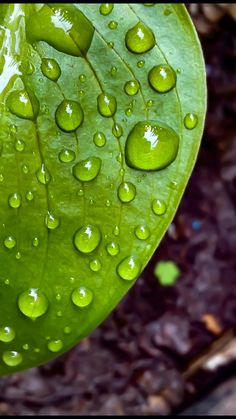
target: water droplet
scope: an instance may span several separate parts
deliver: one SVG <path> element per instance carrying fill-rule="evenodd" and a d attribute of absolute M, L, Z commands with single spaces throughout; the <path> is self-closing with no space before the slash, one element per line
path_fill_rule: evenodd
<path fill-rule="evenodd" d="M 4 241 L 4 246 L 8 249 L 13 249 L 16 245 L 16 239 L 12 236 L 7 236 Z"/>
<path fill-rule="evenodd" d="M 62 349 L 63 345 L 62 341 L 60 340 L 53 340 L 48 343 L 48 349 L 52 352 L 58 352 Z"/>
<path fill-rule="evenodd" d="M 73 174 L 75 178 L 81 181 L 90 181 L 96 178 L 98 175 L 100 171 L 101 167 L 101 159 L 97 157 L 90 157 L 77 163 L 73 168 Z"/>
<path fill-rule="evenodd" d="M 119 236 L 120 232 L 119 226 L 116 225 L 113 229 L 113 233 L 115 236 Z"/>
<path fill-rule="evenodd" d="M 102 5 L 101 3 L 99 10 L 101 15 L 102 14 L 104 16 L 105 16 L 109 15 L 112 11 L 114 6 L 113 4 L 103 3 Z"/>
<path fill-rule="evenodd" d="M 20 310 L 25 316 L 29 317 L 34 320 L 35 319 L 45 314 L 48 308 L 48 301 L 46 297 L 43 293 L 44 292 L 39 291 L 38 288 L 31 288 L 27 290 L 20 294 L 18 301 L 18 305 Z"/>
<path fill-rule="evenodd" d="M 59 78 L 61 74 L 61 70 L 59 65 L 55 59 L 43 58 L 42 61 L 41 66 L 41 70 L 44 76 L 51 80 L 56 82 Z"/>
<path fill-rule="evenodd" d="M 40 241 L 38 237 L 34 237 L 32 240 L 32 244 L 34 247 L 38 247 Z"/>
<path fill-rule="evenodd" d="M 85 253 L 85 254 L 90 253 L 95 250 L 98 246 L 101 240 L 101 233 L 98 227 L 89 224 L 84 226 L 77 231 L 74 236 L 74 242 L 75 246 L 80 252 Z"/>
<path fill-rule="evenodd" d="M 140 86 L 138 80 L 129 80 L 131 81 L 127 81 L 124 86 L 124 90 L 127 95 L 132 96 L 137 94 L 139 90 Z"/>
<path fill-rule="evenodd" d="M 4 327 L 0 327 L 0 341 L 7 343 L 13 341 L 16 335 L 14 329 L 8 326 L 2 326 Z"/>
<path fill-rule="evenodd" d="M 111 206 L 111 202 L 108 198 L 105 203 L 106 207 L 110 207 Z"/>
<path fill-rule="evenodd" d="M 81 287 L 74 289 L 71 295 L 72 302 L 77 306 L 81 308 L 88 306 L 92 302 L 93 298 L 93 292 L 89 289 L 87 287 L 81 286 Z"/>
<path fill-rule="evenodd" d="M 48 170 L 44 164 L 43 162 L 41 166 L 38 170 L 37 169 L 36 176 L 37 178 L 40 183 L 45 185 L 49 183 L 51 179 L 51 176 Z"/>
<path fill-rule="evenodd" d="M 117 29 L 118 25 L 118 22 L 114 21 L 110 21 L 108 25 L 109 29 L 113 30 Z"/>
<path fill-rule="evenodd" d="M 130 182 L 123 182 L 119 185 L 118 190 L 118 196 L 121 202 L 127 203 L 132 201 L 135 197 L 136 193 L 136 189 L 134 185 Z"/>
<path fill-rule="evenodd" d="M 21 259 L 21 253 L 19 252 L 17 252 L 15 257 L 16 257 L 17 260 Z"/>
<path fill-rule="evenodd" d="M 112 128 L 112 132 L 113 134 L 116 138 L 120 138 L 123 134 L 123 129 L 119 124 L 115 123 L 114 123 Z"/>
<path fill-rule="evenodd" d="M 2 173 L 0 173 L 0 182 L 3 182 L 4 181 L 4 177 Z"/>
<path fill-rule="evenodd" d="M 126 46 L 128 49 L 130 51 L 138 54 L 146 52 L 153 48 L 155 45 L 155 37 L 151 29 L 144 24 L 144 23 L 140 21 L 126 33 L 125 40 Z"/>
<path fill-rule="evenodd" d="M 168 16 L 173 13 L 172 12 L 170 9 L 166 8 L 164 11 L 164 15 L 167 16 Z"/>
<path fill-rule="evenodd" d="M 171 67 L 167 64 L 160 64 L 162 65 L 155 66 L 151 69 L 148 75 L 148 79 L 150 84 L 153 89 L 160 93 L 165 93 L 169 91 L 175 87 L 176 83 L 176 74 L 172 67 Z"/>
<path fill-rule="evenodd" d="M 63 149 L 59 154 L 59 160 L 63 163 L 68 163 L 74 161 L 76 156 L 74 151 L 69 149 Z"/>
<path fill-rule="evenodd" d="M 55 114 L 56 122 L 59 127 L 62 131 L 69 132 L 75 131 L 82 123 L 84 118 L 84 114 L 83 110 L 81 106 L 78 102 L 72 100 L 68 100 L 64 99 L 60 104 L 57 109 Z"/>
<path fill-rule="evenodd" d="M 126 116 L 130 117 L 133 113 L 132 109 L 128 108 L 128 110 L 127 108 L 125 112 Z"/>
<path fill-rule="evenodd" d="M 198 118 L 196 114 L 192 113 L 187 113 L 184 118 L 184 124 L 186 128 L 191 130 L 191 129 L 195 128 L 198 122 Z"/>
<path fill-rule="evenodd" d="M 107 43 L 107 46 L 112 49 L 114 46 L 114 42 L 111 41 Z"/>
<path fill-rule="evenodd" d="M 33 120 L 37 118 L 39 110 L 39 103 L 36 97 L 32 91 L 20 90 L 16 90 L 9 94 L 6 101 L 6 104 L 11 112 L 15 115 L 21 118 Z"/>
<path fill-rule="evenodd" d="M 13 367 L 18 365 L 22 362 L 23 358 L 21 354 L 19 352 L 15 351 L 7 351 L 3 353 L 2 358 L 4 362 L 7 366 Z"/>
<path fill-rule="evenodd" d="M 27 201 L 32 201 L 34 199 L 34 195 L 32 191 L 27 191 L 26 195 L 25 196 Z"/>
<path fill-rule="evenodd" d="M 61 301 L 61 294 L 57 293 L 59 294 L 55 294 L 57 295 L 55 297 L 57 301 Z"/>
<path fill-rule="evenodd" d="M 146 103 L 146 105 L 148 108 L 153 106 L 153 100 L 148 100 Z"/>
<path fill-rule="evenodd" d="M 29 346 L 26 342 L 26 344 L 23 344 L 22 347 L 24 350 L 29 350 Z"/>
<path fill-rule="evenodd" d="M 8 279 L 7 279 L 3 282 L 7 285 L 11 284 L 10 283 L 10 280 Z"/>
<path fill-rule="evenodd" d="M 54 217 L 54 215 L 48 211 L 47 215 L 45 217 L 45 224 L 47 228 L 51 230 L 55 229 L 59 226 L 60 222 L 58 218 Z"/>
<path fill-rule="evenodd" d="M 144 240 L 148 239 L 150 235 L 150 232 L 149 228 L 144 225 L 140 225 L 135 228 L 135 233 L 136 237 L 140 240 Z"/>
<path fill-rule="evenodd" d="M 129 256 L 122 260 L 117 267 L 117 271 L 120 277 L 125 280 L 133 280 L 138 277 L 141 271 L 141 265 L 138 259 L 133 256 Z"/>
<path fill-rule="evenodd" d="M 86 81 L 86 75 L 85 74 L 81 74 L 79 77 L 80 82 L 83 83 Z"/>
<path fill-rule="evenodd" d="M 125 157 L 127 165 L 133 168 L 141 170 L 159 170 L 164 168 L 171 164 L 175 159 L 177 155 L 179 143 L 179 138 L 176 132 L 166 124 L 160 122 L 150 121 L 138 122 L 128 135 L 125 147 Z"/>
<path fill-rule="evenodd" d="M 100 132 L 96 132 L 93 137 L 93 141 L 94 143 L 97 147 L 101 147 L 105 146 L 106 142 L 106 138 L 104 134 L 105 133 Z"/>
<path fill-rule="evenodd" d="M 24 174 L 28 174 L 29 170 L 28 166 L 25 164 L 23 164 L 22 167 L 22 171 Z"/>
<path fill-rule="evenodd" d="M 81 97 L 85 95 L 85 91 L 83 90 L 79 90 L 79 96 L 81 96 Z"/>
<path fill-rule="evenodd" d="M 71 328 L 68 326 L 66 326 L 63 331 L 64 331 L 65 334 L 70 334 L 71 332 Z"/>
<path fill-rule="evenodd" d="M 120 249 L 119 245 L 113 241 L 109 243 L 106 247 L 106 249 L 109 255 L 114 256 L 115 256 L 119 253 Z"/>
<path fill-rule="evenodd" d="M 24 140 L 18 139 L 16 140 L 14 145 L 16 150 L 20 152 L 24 151 L 25 147 L 25 142 L 23 141 Z"/>
<path fill-rule="evenodd" d="M 62 311 L 59 310 L 57 313 L 57 317 L 62 317 Z"/>
<path fill-rule="evenodd" d="M 158 199 L 154 199 L 156 200 L 153 200 L 152 205 L 152 209 L 154 213 L 154 214 L 159 215 L 163 215 L 166 211 L 166 205 L 164 201 Z"/>
<path fill-rule="evenodd" d="M 137 63 L 137 67 L 139 68 L 143 68 L 145 64 L 145 61 L 143 60 L 139 60 Z"/>
<path fill-rule="evenodd" d="M 79 189 L 79 191 L 77 193 L 78 196 L 80 197 L 84 196 L 84 192 L 83 189 Z"/>
<path fill-rule="evenodd" d="M 10 194 L 8 198 L 8 202 L 10 207 L 15 208 L 19 208 L 21 206 L 22 200 L 21 194 L 20 194 L 16 192 L 15 192 L 11 194 Z"/>
<path fill-rule="evenodd" d="M 111 76 L 115 76 L 117 72 L 117 67 L 113 66 L 112 65 L 110 72 Z"/>
<path fill-rule="evenodd" d="M 30 62 L 28 62 L 26 70 L 26 74 L 28 75 L 32 75 L 34 73 L 35 69 L 34 65 Z"/>
<path fill-rule="evenodd" d="M 115 114 L 117 107 L 117 105 L 116 98 L 113 96 L 105 93 L 101 93 L 97 98 L 97 107 L 100 114 L 105 117 L 111 117 Z"/>
<path fill-rule="evenodd" d="M 99 271 L 101 268 L 101 263 L 99 259 L 94 259 L 90 261 L 89 265 L 91 270 L 95 272 Z"/>

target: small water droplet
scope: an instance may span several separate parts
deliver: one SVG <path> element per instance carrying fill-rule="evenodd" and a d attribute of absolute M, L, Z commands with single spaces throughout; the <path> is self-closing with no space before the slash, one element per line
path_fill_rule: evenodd
<path fill-rule="evenodd" d="M 176 132 L 170 127 L 163 123 L 152 121 L 144 121 L 136 124 L 129 134 L 125 146 L 125 157 L 127 165 L 135 169 L 151 171 L 154 170 L 159 170 L 164 168 L 171 164 L 175 159 L 177 155 L 179 143 L 179 138 Z"/>
<path fill-rule="evenodd" d="M 17 255 L 15 256 L 17 260 L 21 259 L 21 253 L 19 251 L 15 254 Z"/>
<path fill-rule="evenodd" d="M 160 93 L 164 93 L 168 92 L 175 87 L 176 83 L 176 74 L 172 67 L 167 64 L 159 64 L 161 65 L 154 66 L 150 71 L 148 75 L 148 79 L 151 86 L 154 90 Z"/>
<path fill-rule="evenodd" d="M 91 260 L 89 264 L 90 268 L 93 272 L 98 272 L 101 268 L 101 263 L 99 259 L 94 259 L 92 260 Z"/>
<path fill-rule="evenodd" d="M 38 237 L 34 237 L 32 240 L 32 244 L 34 247 L 38 247 L 40 241 Z"/>
<path fill-rule="evenodd" d="M 12 236 L 10 235 L 6 237 L 4 241 L 4 246 L 8 249 L 13 249 L 16 245 L 16 239 Z"/>
<path fill-rule="evenodd" d="M 61 74 L 61 70 L 59 65 L 55 59 L 43 58 L 42 61 L 41 66 L 41 70 L 44 76 L 51 80 L 56 82 L 59 78 Z"/>
<path fill-rule="evenodd" d="M 85 74 L 81 74 L 79 77 L 80 82 L 83 83 L 86 81 L 86 75 Z"/>
<path fill-rule="evenodd" d="M 130 281 L 133 280 L 138 277 L 141 271 L 141 265 L 138 259 L 133 256 L 129 256 L 124 259 L 118 264 L 117 268 L 117 272 L 122 279 Z"/>
<path fill-rule="evenodd" d="M 98 175 L 100 171 L 101 167 L 101 159 L 97 157 L 90 157 L 84 160 L 83 160 L 76 164 L 73 168 L 73 174 L 76 179 L 82 181 L 86 181 L 84 182 L 90 181 L 96 178 Z"/>
<path fill-rule="evenodd" d="M 25 146 L 25 142 L 21 139 L 17 139 L 15 142 L 14 146 L 15 146 L 16 151 L 22 152 L 23 150 L 24 152 Z"/>
<path fill-rule="evenodd" d="M 61 294 L 57 293 L 59 294 L 55 294 L 57 295 L 55 297 L 57 301 L 61 301 Z"/>
<path fill-rule="evenodd" d="M 41 166 L 38 170 L 37 169 L 36 176 L 38 181 L 42 184 L 44 184 L 44 185 L 49 183 L 51 179 L 51 176 L 48 170 L 44 164 L 43 162 Z"/>
<path fill-rule="evenodd" d="M 34 195 L 32 191 L 27 191 L 25 196 L 27 201 L 32 201 L 34 199 Z"/>
<path fill-rule="evenodd" d="M 111 206 L 111 202 L 108 198 L 105 203 L 106 207 L 110 207 Z"/>
<path fill-rule="evenodd" d="M 132 96 L 137 94 L 139 90 L 140 86 L 138 80 L 129 80 L 131 81 L 127 81 L 124 86 L 124 90 L 127 95 Z"/>
<path fill-rule="evenodd" d="M 109 15 L 112 11 L 114 7 L 114 5 L 112 4 L 107 3 L 103 3 L 102 5 L 101 3 L 99 10 L 101 15 L 102 14 L 104 16 L 105 16 Z"/>
<path fill-rule="evenodd" d="M 34 73 L 35 69 L 34 65 L 30 62 L 28 62 L 26 70 L 26 74 L 28 75 L 32 75 Z"/>
<path fill-rule="evenodd" d="M 112 65 L 110 72 L 111 76 L 115 76 L 117 72 L 117 67 L 113 66 Z"/>
<path fill-rule="evenodd" d="M 0 182 L 2 183 L 4 181 L 4 177 L 2 173 L 0 173 Z"/>
<path fill-rule="evenodd" d="M 75 131 L 82 123 L 84 118 L 84 114 L 83 110 L 81 106 L 77 101 L 69 100 L 64 99 L 60 104 L 57 109 L 55 114 L 56 122 L 59 127 L 62 131 L 69 132 Z"/>
<path fill-rule="evenodd" d="M 125 112 L 126 116 L 130 117 L 133 113 L 132 109 L 128 108 L 128 110 L 127 108 Z"/>
<path fill-rule="evenodd" d="M 148 239 L 150 235 L 150 232 L 149 228 L 144 225 L 140 225 L 135 228 L 135 233 L 136 237 L 140 240 L 144 240 Z"/>
<path fill-rule="evenodd" d="M 100 132 L 96 132 L 93 137 L 93 141 L 94 143 L 97 147 L 101 147 L 105 146 L 106 142 L 106 138 L 104 134 L 105 133 Z"/>
<path fill-rule="evenodd" d="M 59 154 L 59 160 L 63 163 L 68 163 L 74 161 L 76 156 L 74 151 L 69 149 L 63 149 Z"/>
<path fill-rule="evenodd" d="M 34 320 L 35 319 L 45 314 L 48 308 L 48 301 L 45 295 L 37 288 L 31 288 L 21 293 L 18 299 L 18 305 L 20 310 L 25 316 L 29 317 Z"/>
<path fill-rule="evenodd" d="M 184 118 L 184 124 L 186 128 L 190 130 L 195 128 L 198 122 L 198 118 L 196 114 L 192 113 L 187 113 Z"/>
<path fill-rule="evenodd" d="M 154 106 L 153 105 L 153 100 L 148 100 L 146 103 L 147 108 Z"/>
<path fill-rule="evenodd" d="M 64 331 L 65 334 L 70 334 L 71 332 L 71 328 L 68 326 L 66 326 L 63 331 Z"/>
<path fill-rule="evenodd" d="M 62 311 L 60 309 L 57 313 L 57 317 L 62 317 Z"/>
<path fill-rule="evenodd" d="M 8 326 L 3 326 L 1 327 L 0 328 L 0 341 L 7 343 L 13 341 L 15 337 L 15 332 L 13 328 Z"/>
<path fill-rule="evenodd" d="M 8 198 L 8 203 L 10 207 L 15 209 L 20 207 L 21 206 L 22 200 L 21 194 L 20 194 L 16 192 L 15 192 L 11 194 L 10 194 Z"/>
<path fill-rule="evenodd" d="M 26 342 L 26 344 L 23 344 L 22 347 L 24 350 L 29 350 L 29 346 Z"/>
<path fill-rule="evenodd" d="M 22 362 L 23 358 L 22 354 L 16 351 L 5 351 L 2 356 L 2 358 L 4 362 L 7 366 L 13 367 L 18 365 Z"/>
<path fill-rule="evenodd" d="M 106 247 L 106 249 L 109 255 L 111 256 L 115 256 L 119 253 L 120 249 L 119 245 L 115 242 L 113 241 L 109 243 Z"/>
<path fill-rule="evenodd" d="M 156 199 L 152 201 L 152 209 L 154 213 L 154 214 L 158 215 L 162 215 L 165 214 L 166 210 L 166 205 L 164 201 L 157 199 Z"/>
<path fill-rule="evenodd" d="M 84 196 L 84 192 L 83 189 L 79 189 L 77 193 L 78 196 L 80 197 Z"/>
<path fill-rule="evenodd" d="M 23 164 L 21 170 L 22 168 L 22 171 L 24 174 L 28 174 L 29 170 L 29 167 L 25 164 Z"/>
<path fill-rule="evenodd" d="M 48 343 L 48 349 L 52 352 L 58 352 L 62 349 L 63 345 L 63 342 L 59 339 L 57 340 L 53 340 Z"/>
<path fill-rule="evenodd" d="M 83 90 L 79 90 L 79 96 L 83 97 L 85 95 L 85 91 Z"/>
<path fill-rule="evenodd" d="M 139 68 L 143 68 L 145 64 L 145 61 L 143 60 L 139 60 L 137 63 L 137 67 Z"/>
<path fill-rule="evenodd" d="M 6 104 L 11 112 L 15 115 L 21 118 L 26 119 L 34 120 L 37 118 L 39 110 L 39 103 L 36 97 L 32 91 L 20 90 L 16 90 L 11 93 L 7 96 Z"/>
<path fill-rule="evenodd" d="M 45 217 L 45 224 L 48 229 L 53 230 L 57 228 L 60 224 L 60 222 L 58 218 L 54 217 L 54 215 L 50 212 L 48 211 L 47 215 Z"/>
<path fill-rule="evenodd" d="M 101 239 L 101 233 L 98 227 L 89 224 L 84 226 L 77 231 L 74 236 L 74 244 L 77 249 L 81 252 L 86 254 L 90 253 L 96 249 L 100 243 Z"/>
<path fill-rule="evenodd" d="M 112 49 L 114 46 L 114 42 L 111 41 L 107 43 L 107 46 Z"/>
<path fill-rule="evenodd" d="M 112 132 L 113 134 L 116 138 L 120 138 L 123 134 L 123 130 L 122 126 L 116 123 L 114 123 L 112 128 Z"/>
<path fill-rule="evenodd" d="M 81 308 L 88 306 L 92 302 L 93 298 L 93 292 L 89 289 L 87 287 L 81 286 L 81 287 L 74 289 L 71 295 L 72 302 L 77 306 Z"/>
<path fill-rule="evenodd" d="M 102 116 L 107 117 L 112 117 L 115 113 L 117 108 L 117 104 L 116 99 L 115 97 L 106 93 L 101 93 L 97 98 L 97 105 L 98 111 Z"/>
<path fill-rule="evenodd" d="M 118 22 L 117 22 L 113 20 L 109 22 L 108 25 L 109 29 L 113 30 L 117 29 L 118 25 Z"/>
<path fill-rule="evenodd" d="M 155 46 L 155 37 L 151 29 L 144 24 L 143 22 L 139 21 L 135 26 L 128 30 L 126 34 L 125 39 L 126 46 L 128 50 L 134 53 L 138 54 L 147 52 Z"/>
<path fill-rule="evenodd" d="M 121 202 L 126 203 L 131 202 L 135 197 L 136 193 L 136 189 L 134 185 L 130 182 L 123 182 L 119 185 L 118 190 L 118 196 Z"/>

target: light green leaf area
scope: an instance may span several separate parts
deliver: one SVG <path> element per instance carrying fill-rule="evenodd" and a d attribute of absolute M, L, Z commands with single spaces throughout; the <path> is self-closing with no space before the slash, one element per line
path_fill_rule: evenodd
<path fill-rule="evenodd" d="M 137 279 L 152 255 L 174 216 L 195 162 L 203 129 L 206 101 L 205 71 L 201 48 L 194 28 L 184 6 L 177 4 L 156 4 L 152 6 L 141 4 L 58 4 L 2 4 L 0 12 L 0 113 L 0 267 L 0 374 L 7 374 L 44 363 L 72 347 L 104 320 Z"/>

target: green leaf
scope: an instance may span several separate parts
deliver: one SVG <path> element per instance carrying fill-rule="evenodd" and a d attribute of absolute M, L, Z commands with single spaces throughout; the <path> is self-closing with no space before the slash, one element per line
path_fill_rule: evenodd
<path fill-rule="evenodd" d="M 148 7 L 142 4 L 102 4 L 3 4 L 0 10 L 0 61 L 0 151 L 0 246 L 0 303 L 1 309 L 0 332 L 0 374 L 7 374 L 44 363 L 72 347 L 104 320 L 138 278 L 160 241 L 173 218 L 196 160 L 204 123 L 206 100 L 205 72 L 201 48 L 194 28 L 184 6 L 177 4 L 158 4 Z"/>

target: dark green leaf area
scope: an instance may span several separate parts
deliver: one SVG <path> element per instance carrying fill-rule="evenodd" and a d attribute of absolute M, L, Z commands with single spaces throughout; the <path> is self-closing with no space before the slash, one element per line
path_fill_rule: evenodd
<path fill-rule="evenodd" d="M 105 6 L 85 4 L 7 4 L 0 12 L 1 29 L 0 88 L 1 103 L 0 134 L 0 307 L 0 374 L 7 374 L 44 363 L 72 347 L 104 320 L 138 278 L 155 250 L 173 218 L 196 160 L 203 128 L 205 112 L 205 76 L 203 60 L 198 38 L 183 5 L 172 5 L 160 4 L 147 7 L 142 4 L 117 4 Z"/>

